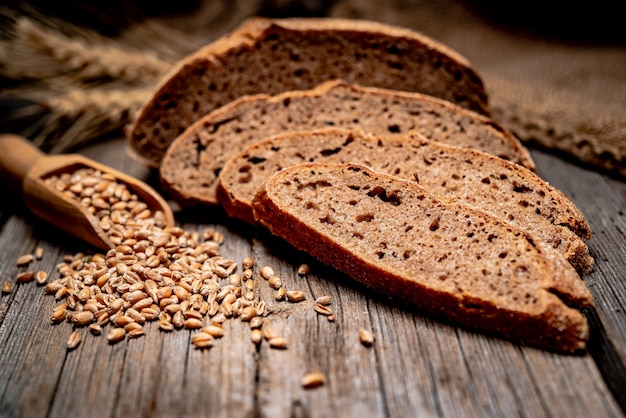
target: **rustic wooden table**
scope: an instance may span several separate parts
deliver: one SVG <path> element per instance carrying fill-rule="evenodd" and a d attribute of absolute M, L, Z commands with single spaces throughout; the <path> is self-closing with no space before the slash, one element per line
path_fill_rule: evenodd
<path fill-rule="evenodd" d="M 225 334 L 210 350 L 198 351 L 190 344 L 191 331 L 159 332 L 156 323 L 148 323 L 145 336 L 112 345 L 82 329 L 84 339 L 75 351 L 66 351 L 66 341 L 73 328 L 68 322 L 52 326 L 49 318 L 56 299 L 34 283 L 15 285 L 17 257 L 42 246 L 46 254 L 36 265 L 54 277 L 62 256 L 85 250 L 85 245 L 30 215 L 16 197 L 5 194 L 0 207 L 0 280 L 13 283 L 13 291 L 0 297 L 0 417 L 201 417 L 206 416 L 321 417 L 622 417 L 626 408 L 626 236 L 626 183 L 585 169 L 545 153 L 532 150 L 540 175 L 572 198 L 587 216 L 596 236 L 588 243 L 597 265 L 585 279 L 595 298 L 596 308 L 585 312 L 593 330 L 586 355 L 554 354 L 487 337 L 439 323 L 368 291 L 346 276 L 321 265 L 265 232 L 226 218 L 219 210 L 177 212 L 177 219 L 182 228 L 201 231 L 209 225 L 224 233 L 223 255 L 236 261 L 252 255 L 258 265 L 270 264 L 279 272 L 288 288 L 304 290 L 309 298 L 301 304 L 272 303 L 272 290 L 262 282 L 258 292 L 268 302 L 272 326 L 288 339 L 288 350 L 270 349 L 266 343 L 257 348 L 251 342 L 248 324 L 234 319 L 225 323 Z M 123 139 L 98 143 L 83 149 L 83 154 L 155 184 L 155 175 L 127 157 Z M 337 320 L 331 323 L 311 309 L 312 299 L 321 295 L 331 295 Z M 319 371 L 326 375 L 325 386 L 304 390 L 299 382 L 306 372 Z M 359 344 L 358 331 L 363 327 L 375 334 L 375 343 L 369 348 Z M 295 271 L 303 261 L 313 267 L 308 278 L 299 277 Z"/>

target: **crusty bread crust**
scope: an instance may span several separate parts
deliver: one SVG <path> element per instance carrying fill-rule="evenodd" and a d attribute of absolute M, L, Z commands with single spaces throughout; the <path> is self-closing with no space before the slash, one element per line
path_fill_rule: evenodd
<path fill-rule="evenodd" d="M 130 151 L 145 162 L 157 167 L 169 144 L 196 120 L 213 110 L 242 96 L 262 93 L 275 94 L 285 91 L 311 88 L 326 80 L 342 78 L 365 85 L 378 86 L 391 89 L 421 92 L 439 97 L 480 113 L 489 115 L 488 98 L 481 78 L 467 60 L 449 48 L 423 35 L 410 30 L 374 22 L 325 18 L 278 19 L 252 18 L 242 23 L 240 27 L 180 61 L 158 84 L 154 93 L 137 113 L 126 131 Z"/>
<path fill-rule="evenodd" d="M 357 165 L 302 164 L 284 169 L 272 176 L 259 191 L 254 200 L 255 216 L 262 224 L 297 248 L 346 273 L 354 279 L 389 296 L 406 301 L 427 313 L 473 330 L 543 348 L 566 352 L 584 349 L 589 332 L 586 319 L 575 307 L 591 306 L 592 296 L 580 278 L 558 253 L 515 228 L 485 213 L 464 205 L 442 202 L 413 182 L 378 173 Z"/>
<path fill-rule="evenodd" d="M 243 97 L 213 112 L 196 122 L 171 144 L 160 168 L 160 174 L 163 188 L 169 192 L 177 202 L 184 206 L 217 204 L 216 190 L 218 174 L 229 158 L 250 144 L 273 134 L 332 126 L 354 128 L 378 134 L 402 134 L 412 130 L 437 141 L 485 151 L 533 169 L 534 165 L 527 151 L 514 136 L 490 119 L 442 100 L 417 93 L 402 92 L 356 85 L 337 80 L 323 83 L 312 90 L 286 92 L 275 96 L 261 95 Z"/>
<path fill-rule="evenodd" d="M 399 136 L 370 135 L 353 130 L 329 128 L 327 129 L 280 134 L 252 144 L 234 157 L 225 165 L 219 176 L 218 195 L 220 202 L 230 216 L 253 223 L 252 202 L 257 188 L 274 173 L 285 167 L 310 162 L 339 164 L 344 163 L 356 163 L 365 165 L 377 171 L 415 181 L 439 198 L 463 202 L 501 218 L 525 230 L 559 251 L 581 274 L 587 274 L 594 264 L 586 245 L 579 236 L 591 238 L 591 230 L 583 214 L 564 194 L 550 185 L 526 168 L 479 151 L 451 146 L 428 140 L 415 133 Z"/>

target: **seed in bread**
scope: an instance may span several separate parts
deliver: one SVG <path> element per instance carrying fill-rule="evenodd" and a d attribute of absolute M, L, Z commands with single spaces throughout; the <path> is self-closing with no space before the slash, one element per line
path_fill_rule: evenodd
<path fill-rule="evenodd" d="M 340 81 L 326 82 L 312 90 L 287 92 L 276 96 L 260 95 L 242 98 L 213 112 L 197 122 L 171 144 L 160 168 L 161 183 L 177 202 L 184 206 L 217 204 L 216 190 L 218 174 L 227 160 L 248 145 L 260 139 L 283 132 L 334 127 L 357 129 L 377 134 L 403 134 L 415 130 L 430 139 L 454 145 L 477 149 L 523 165 L 532 169 L 534 165 L 526 150 L 514 136 L 491 120 L 442 100 L 416 93 L 410 93 L 360 86 Z"/>
<path fill-rule="evenodd" d="M 486 213 L 462 204 L 446 202 L 436 198 L 414 182 L 375 172 L 363 166 L 351 165 L 302 164 L 284 169 L 273 175 L 259 191 L 254 200 L 255 217 L 264 225 L 298 249 L 305 251 L 369 287 L 410 303 L 427 313 L 474 330 L 538 347 L 560 351 L 576 351 L 585 347 L 589 332 L 586 319 L 576 308 L 593 305 L 591 294 L 573 268 L 554 250 L 507 223 Z"/>
<path fill-rule="evenodd" d="M 281 134 L 252 144 L 231 159 L 224 167 L 219 176 L 218 195 L 220 202 L 230 216 L 253 223 L 252 200 L 257 189 L 267 178 L 284 167 L 310 162 L 363 164 L 375 170 L 415 181 L 439 198 L 460 201 L 497 216 L 530 233 L 555 248 L 582 274 L 589 273 L 594 263 L 584 242 L 579 236 L 591 238 L 591 230 L 583 214 L 563 193 L 551 186 L 531 171 L 521 166 L 479 151 L 447 145 L 428 140 L 415 133 L 397 136 L 365 134 L 345 129 L 330 128 L 322 130 L 306 131 Z"/>

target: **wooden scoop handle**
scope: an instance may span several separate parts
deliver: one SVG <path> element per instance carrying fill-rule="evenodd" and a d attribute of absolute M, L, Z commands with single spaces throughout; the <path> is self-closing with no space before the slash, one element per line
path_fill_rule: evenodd
<path fill-rule="evenodd" d="M 29 170 L 37 160 L 44 155 L 37 147 L 24 138 L 16 135 L 8 134 L 0 135 L 0 177 L 6 188 L 15 191 L 21 191 L 23 182 Z"/>

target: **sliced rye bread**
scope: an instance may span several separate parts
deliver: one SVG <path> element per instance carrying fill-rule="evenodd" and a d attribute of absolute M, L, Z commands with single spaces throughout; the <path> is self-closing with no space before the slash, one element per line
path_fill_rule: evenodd
<path fill-rule="evenodd" d="M 325 82 L 313 90 L 286 92 L 276 96 L 260 95 L 244 97 L 211 113 L 194 124 L 170 146 L 160 168 L 161 184 L 181 206 L 204 204 L 212 205 L 217 204 L 216 191 L 218 175 L 228 159 L 250 144 L 260 139 L 283 132 L 322 128 L 329 126 L 355 128 L 378 134 L 400 134 L 415 130 L 430 139 L 459 146 L 478 149 L 532 168 L 534 165 L 527 151 L 514 136 L 490 119 L 461 108 L 446 101 L 420 94 L 360 86 L 341 81 Z"/>
<path fill-rule="evenodd" d="M 537 347 L 566 352 L 584 349 L 589 333 L 586 318 L 576 309 L 593 305 L 592 296 L 573 268 L 554 250 L 507 223 L 486 213 L 462 204 L 447 202 L 437 199 L 416 183 L 376 172 L 359 165 L 326 165 L 313 163 L 289 167 L 273 175 L 259 191 L 254 200 L 255 216 L 262 224 L 297 248 L 342 271 L 358 281 L 395 299 L 403 300 L 428 313 L 471 329 Z"/>
<path fill-rule="evenodd" d="M 238 28 L 182 60 L 164 78 L 155 89 L 154 93 L 137 113 L 126 132 L 130 151 L 145 162 L 157 167 L 169 144 L 189 126 L 204 115 L 242 96 L 264 93 L 273 95 L 284 91 L 310 89 L 326 80 L 342 78 L 359 84 L 399 90 L 420 92 L 439 97 L 480 113 L 489 115 L 488 97 L 480 76 L 464 57 L 447 47 L 419 33 L 406 29 L 369 21 L 326 18 L 305 18 L 271 19 L 254 17 L 244 21 Z"/>
<path fill-rule="evenodd" d="M 522 229 L 556 249 L 582 274 L 588 273 L 594 264 L 587 247 L 579 236 L 591 238 L 591 230 L 584 216 L 570 199 L 526 168 L 479 151 L 451 146 L 428 140 L 415 133 L 399 136 L 374 135 L 342 129 L 329 129 L 281 134 L 253 144 L 232 158 L 224 167 L 219 176 L 218 199 L 229 215 L 254 224 L 252 201 L 257 189 L 273 174 L 283 168 L 304 163 L 315 162 L 332 164 L 353 163 L 365 165 L 377 171 L 415 181 L 437 198 L 462 202 L 501 218 Z"/>

